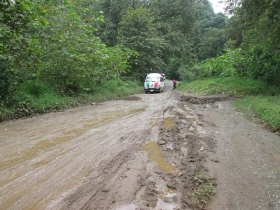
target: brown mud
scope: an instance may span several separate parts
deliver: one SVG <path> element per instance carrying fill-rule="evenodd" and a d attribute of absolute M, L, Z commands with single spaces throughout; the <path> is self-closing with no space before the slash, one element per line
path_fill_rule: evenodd
<path fill-rule="evenodd" d="M 233 108 L 233 98 L 218 96 L 198 96 L 182 95 L 176 91 L 171 91 L 172 81 L 166 81 L 166 91 L 158 94 L 140 94 L 67 110 L 26 119 L 0 123 L 0 203 L 1 209 L 19 210 L 40 209 L 56 210 L 60 209 L 119 210 L 193 210 L 198 209 L 221 210 L 248 210 L 280 210 L 280 137 L 264 129 L 259 125 L 248 120 L 242 114 Z M 205 201 L 205 205 L 199 205 L 194 199 L 193 194 L 198 183 L 197 174 L 213 177 L 215 194 Z"/>

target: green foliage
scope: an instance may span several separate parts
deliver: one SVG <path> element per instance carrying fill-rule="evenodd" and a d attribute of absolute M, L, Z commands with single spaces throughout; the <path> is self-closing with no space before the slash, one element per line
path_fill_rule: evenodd
<path fill-rule="evenodd" d="M 106 0 L 102 0 L 100 1 L 96 1 L 96 5 L 92 9 L 98 8 L 102 11 L 103 11 L 105 22 L 100 26 L 100 30 L 98 33 L 104 43 L 108 46 L 114 46 L 118 44 L 117 40 L 118 32 L 117 32 L 121 21 L 122 21 L 123 17 L 126 13 L 126 12 L 129 8 L 133 8 L 135 9 L 141 6 L 145 5 L 145 2 L 138 0 L 130 1 L 132 0 L 120 0 L 116 1 Z"/>
<path fill-rule="evenodd" d="M 56 86 L 59 91 L 64 94 L 77 94 L 81 92 L 83 88 L 87 88 L 89 80 L 95 83 L 102 73 L 100 68 L 96 63 L 100 58 L 99 51 L 105 48 L 100 39 L 92 34 L 98 29 L 92 27 L 103 18 L 100 13 L 93 14 L 95 16 L 83 18 L 79 13 L 83 12 L 87 12 L 87 9 L 80 8 L 79 5 L 70 2 L 66 2 L 58 7 L 55 6 L 49 7 L 48 12 L 49 25 L 45 30 L 42 39 L 42 43 L 44 50 L 43 60 L 52 62 L 45 62 L 43 67 L 38 73 L 42 79 Z"/>
<path fill-rule="evenodd" d="M 214 187 L 216 186 L 216 182 L 214 178 L 214 177 L 203 175 L 202 173 L 198 172 L 197 172 L 194 177 L 193 179 L 194 185 L 194 189 L 192 189 L 193 193 L 192 192 L 191 197 L 194 203 L 200 208 L 204 208 L 211 197 L 214 193 Z"/>
<path fill-rule="evenodd" d="M 206 60 L 199 63 L 197 63 L 191 66 L 181 66 L 179 70 L 180 78 L 181 80 L 185 80 L 187 81 L 204 78 L 211 77 L 230 77 L 237 76 L 236 70 L 234 65 L 242 59 L 240 48 L 235 50 L 229 50 L 227 53 L 215 58 L 210 58 Z"/>
<path fill-rule="evenodd" d="M 160 22 L 164 24 L 164 26 L 168 26 L 172 28 L 174 33 L 178 32 L 183 34 L 187 34 L 189 35 L 192 31 L 194 27 L 194 24 L 199 15 L 199 9 L 206 9 L 201 7 L 200 8 L 200 3 L 198 3 L 194 0 L 183 1 L 179 0 L 172 0 L 174 1 L 166 0 L 162 0 L 160 1 L 152 1 L 151 0 L 149 9 L 150 8 L 156 19 Z"/>
<path fill-rule="evenodd" d="M 257 117 L 262 120 L 263 123 L 274 131 L 280 131 L 280 102 L 279 91 L 277 96 L 251 96 L 245 97 L 236 101 L 236 107 L 240 110 L 244 112 L 248 115 L 253 115 L 253 117 Z"/>
<path fill-rule="evenodd" d="M 37 66 L 35 53 L 40 53 L 40 48 L 35 34 L 29 32 L 33 29 L 38 29 L 48 23 L 41 15 L 45 13 L 42 3 L 34 4 L 32 1 L 26 0 L 23 1 L 5 1 L 0 3 L 0 35 L 1 39 L 0 44 L 0 76 L 1 86 L 0 99 L 5 100 L 10 95 L 14 94 L 15 86 L 23 81 L 32 75 L 31 69 Z"/>
<path fill-rule="evenodd" d="M 17 88 L 16 89 L 20 90 L 20 91 L 32 96 L 37 97 L 41 97 L 39 96 L 46 92 L 53 92 L 55 91 L 49 84 L 41 82 L 42 81 L 34 80 L 30 80 L 23 83 L 19 84 Z"/>
<path fill-rule="evenodd" d="M 130 80 L 131 81 L 111 80 L 105 80 L 98 86 L 92 84 L 91 91 L 87 93 L 85 92 L 78 96 L 72 97 L 66 96 L 62 96 L 54 91 L 46 84 L 34 84 L 30 83 L 22 86 L 22 91 L 19 91 L 11 97 L 13 98 L 8 101 L 12 102 L 10 104 L 6 104 L 1 101 L 0 104 L 0 122 L 6 120 L 34 115 L 38 113 L 45 113 L 53 111 L 60 110 L 71 107 L 95 101 L 105 100 L 112 99 L 118 97 L 141 92 L 143 87 L 137 82 Z M 38 86 L 40 90 L 39 93 L 33 89 Z"/>
<path fill-rule="evenodd" d="M 246 45 L 251 43 L 256 44 L 265 40 L 270 39 L 272 40 L 272 44 L 279 47 L 280 37 L 279 38 L 280 28 L 279 24 L 280 18 L 279 12 L 280 6 L 280 2 L 275 0 L 269 0 L 265 1 L 259 0 L 251 1 L 253 0 L 248 0 L 246 1 L 242 1 L 242 6 L 239 11 L 238 15 L 242 17 L 246 25 L 245 31 L 244 32 L 245 38 Z M 251 31 L 254 31 L 254 34 L 251 34 Z M 248 40 L 246 39 L 249 35 Z"/>
<path fill-rule="evenodd" d="M 113 47 L 107 47 L 102 50 L 99 51 L 100 57 L 101 57 L 98 62 L 100 69 L 103 74 L 103 78 L 110 79 L 120 79 L 121 76 L 127 73 L 130 67 L 129 62 L 129 58 L 133 57 L 137 58 L 138 54 L 138 52 L 131 50 L 128 48 L 117 46 Z"/>
<path fill-rule="evenodd" d="M 199 78 L 204 78 L 204 73 L 205 69 L 203 64 L 201 63 L 195 63 L 197 64 L 187 65 L 181 65 L 178 72 L 180 76 L 180 80 L 185 81 L 190 81 L 195 80 Z"/>
<path fill-rule="evenodd" d="M 280 88 L 276 86 L 272 86 L 268 85 L 264 82 L 251 79 L 244 79 L 236 77 L 227 77 L 225 78 L 209 78 L 201 80 L 196 80 L 192 82 L 182 82 L 178 88 L 179 89 L 191 93 L 215 94 L 229 95 L 238 97 L 250 95 L 274 95 L 279 94 Z"/>
<path fill-rule="evenodd" d="M 138 75 L 133 72 L 132 71 L 132 75 L 140 77 L 144 75 L 151 69 L 161 69 L 164 65 L 162 58 L 161 60 L 162 50 L 164 47 L 164 40 L 160 37 L 157 36 L 156 29 L 155 31 L 156 26 L 153 22 L 153 18 L 150 10 L 141 7 L 134 10 L 131 7 L 123 18 L 118 31 L 118 40 L 119 44 L 138 52 L 140 56 L 137 58 L 133 57 L 129 60 L 134 64 L 132 66 Z"/>
<path fill-rule="evenodd" d="M 230 18 L 229 19 L 227 23 L 226 32 L 227 39 L 230 40 L 234 41 L 234 47 L 236 48 L 240 47 L 243 40 L 242 31 L 242 30 L 244 26 L 244 22 L 240 16 L 236 15 L 235 15 Z"/>
<path fill-rule="evenodd" d="M 224 45 L 226 41 L 225 30 L 223 29 L 214 28 L 210 28 L 206 30 L 202 38 L 202 43 L 200 44 L 199 55 L 198 55 L 200 60 L 215 57 L 222 54 L 224 51 L 223 52 Z"/>
<path fill-rule="evenodd" d="M 159 38 L 160 36 L 164 41 L 164 45 L 162 49 L 161 57 L 164 63 L 164 66 L 159 66 L 161 72 L 165 72 L 168 78 L 179 78 L 178 70 L 181 65 L 187 65 L 194 60 L 196 56 L 194 52 L 192 40 L 192 35 L 197 36 L 195 31 L 197 28 L 197 22 L 205 12 L 206 8 L 202 5 L 206 2 L 199 2 L 191 0 L 189 1 L 184 1 L 176 0 L 172 1 L 166 0 L 162 0 L 160 1 L 151 1 L 149 8 L 153 14 L 154 18 L 156 22 L 156 27 Z"/>
<path fill-rule="evenodd" d="M 248 51 L 243 51 L 242 54 L 243 58 L 236 62 L 236 70 L 238 74 L 243 77 L 248 77 L 256 79 L 261 79 L 269 84 L 280 85 L 280 49 L 276 50 L 273 46 L 273 49 L 271 48 L 272 46 L 270 43 L 259 43 L 261 44 L 252 45 Z"/>
<path fill-rule="evenodd" d="M 151 69 L 155 71 L 166 72 L 171 76 L 178 77 L 178 67 L 188 64 L 194 60 L 196 56 L 192 47 L 191 33 L 195 33 L 197 23 L 207 9 L 212 16 L 211 8 L 207 2 L 199 3 L 193 0 L 185 2 L 178 0 L 171 2 L 167 0 L 146 2 L 138 0 L 132 2 L 128 0 L 112 1 L 105 0 L 97 1 L 73 1 L 69 0 L 61 1 L 36 1 L 25 0 L 17 1 L 13 4 L 9 1 L 1 2 L 1 27 L 0 36 L 5 38 L 0 43 L 1 48 L 0 79 L 2 81 L 0 97 L 5 98 L 16 93 L 18 84 L 33 81 L 47 83 L 54 87 L 59 94 L 77 95 L 89 88 L 90 84 L 98 84 L 100 80 L 114 78 L 119 79 L 127 74 L 139 79 Z M 214 16 L 212 23 L 207 27 L 221 27 L 224 22 L 223 16 Z M 102 41 L 110 46 L 105 46 Z M 209 17 L 204 16 L 205 20 Z M 117 42 L 121 45 L 116 46 Z"/>
<path fill-rule="evenodd" d="M 216 76 L 227 77 L 236 76 L 236 72 L 234 66 L 234 59 L 236 59 L 236 53 L 233 51 L 231 51 L 226 54 L 223 55 L 216 58 L 212 58 L 208 59 L 203 63 L 204 65 L 205 70 L 204 75 L 206 77 L 211 77 Z"/>
<path fill-rule="evenodd" d="M 272 0 L 265 1 L 259 0 L 245 0 L 240 2 L 239 7 L 235 9 L 234 16 L 230 19 L 227 31 L 228 37 L 236 42 L 237 45 L 242 47 L 242 59 L 236 63 L 236 70 L 238 74 L 243 77 L 248 77 L 256 79 L 260 79 L 270 84 L 279 85 L 280 77 L 280 62 L 279 58 L 280 52 L 280 40 L 279 36 L 280 30 L 280 24 L 279 26 L 280 17 L 279 13 L 280 9 L 280 2 Z M 232 3 L 234 0 L 229 0 L 227 1 Z"/>

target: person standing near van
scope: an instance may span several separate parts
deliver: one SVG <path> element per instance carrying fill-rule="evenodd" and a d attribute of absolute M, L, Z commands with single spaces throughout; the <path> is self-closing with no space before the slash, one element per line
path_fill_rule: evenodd
<path fill-rule="evenodd" d="M 177 82 L 175 78 L 173 80 L 173 89 L 177 88 L 176 87 L 176 84 Z"/>

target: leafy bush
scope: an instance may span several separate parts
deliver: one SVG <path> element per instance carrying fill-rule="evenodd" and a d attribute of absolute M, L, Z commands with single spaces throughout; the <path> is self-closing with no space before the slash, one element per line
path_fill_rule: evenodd
<path fill-rule="evenodd" d="M 221 56 L 215 58 L 211 58 L 199 63 L 197 63 L 190 67 L 183 66 L 179 69 L 180 79 L 188 81 L 210 77 L 232 77 L 237 75 L 235 68 L 235 63 L 239 60 L 241 59 L 241 50 L 239 49 L 235 49 L 237 50 L 232 50 Z"/>
<path fill-rule="evenodd" d="M 204 72 L 205 77 L 211 77 L 215 76 L 228 77 L 236 76 L 237 75 L 234 67 L 235 60 L 239 57 L 239 51 L 237 50 L 233 51 L 229 51 L 225 54 L 216 58 L 212 58 L 208 59 L 204 62 L 205 74 Z"/>
<path fill-rule="evenodd" d="M 245 51 L 242 51 L 242 59 L 239 59 L 236 63 L 236 70 L 238 75 L 242 77 L 247 77 L 255 79 L 259 79 L 264 81 L 270 84 L 279 85 L 280 77 L 280 51 L 270 45 L 266 43 L 262 43 L 251 46 L 249 50 Z"/>
<path fill-rule="evenodd" d="M 42 94 L 46 92 L 55 92 L 55 90 L 48 84 L 38 80 L 28 80 L 30 81 L 26 81 L 26 82 L 19 85 L 18 85 L 17 89 L 18 89 L 23 92 L 25 92 L 25 93 L 33 96 L 38 97 Z"/>
<path fill-rule="evenodd" d="M 200 78 L 204 78 L 203 71 L 204 73 L 204 65 L 201 63 L 197 63 L 192 66 L 188 66 L 186 65 L 179 67 L 179 71 L 178 72 L 180 76 L 180 80 L 185 81 L 191 81 Z"/>

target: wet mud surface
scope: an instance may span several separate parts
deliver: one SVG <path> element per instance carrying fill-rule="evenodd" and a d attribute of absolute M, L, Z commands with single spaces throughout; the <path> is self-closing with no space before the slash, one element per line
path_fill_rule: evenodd
<path fill-rule="evenodd" d="M 0 209 L 43 209 L 56 210 L 60 209 L 119 210 L 191 210 L 198 209 L 221 210 L 229 209 L 256 210 L 280 210 L 280 137 L 251 122 L 233 108 L 233 99 L 220 96 L 209 97 L 182 95 L 171 89 L 171 81 L 167 81 L 166 90 L 158 94 L 140 94 L 67 110 L 27 119 L 0 123 Z M 197 184 L 196 179 L 197 173 L 213 177 L 215 181 L 215 193 L 203 208 L 196 203 L 192 195 Z"/>

